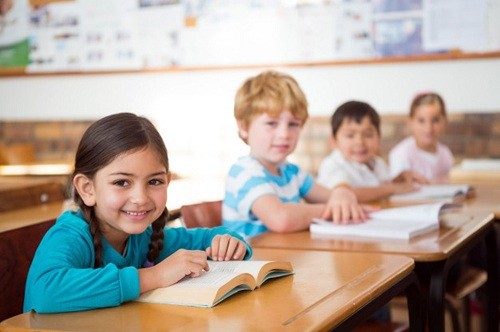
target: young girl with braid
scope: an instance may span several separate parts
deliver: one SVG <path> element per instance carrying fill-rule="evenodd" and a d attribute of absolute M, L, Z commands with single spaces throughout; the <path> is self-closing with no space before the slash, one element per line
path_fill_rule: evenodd
<path fill-rule="evenodd" d="M 240 236 L 221 227 L 208 229 L 165 228 L 168 212 L 166 208 L 167 188 L 171 178 L 166 147 L 160 135 L 148 119 L 129 113 L 120 113 L 105 117 L 91 125 L 82 137 L 76 155 L 74 172 L 72 177 L 75 204 L 80 208 L 76 211 L 64 211 L 44 237 L 36 252 L 27 278 L 24 307 L 24 312 L 32 310 L 41 313 L 68 312 L 115 306 L 127 301 L 134 300 L 142 293 L 152 289 L 172 285 L 187 276 L 196 277 L 208 269 L 207 259 L 218 260 L 237 260 L 248 259 L 253 251 Z"/>

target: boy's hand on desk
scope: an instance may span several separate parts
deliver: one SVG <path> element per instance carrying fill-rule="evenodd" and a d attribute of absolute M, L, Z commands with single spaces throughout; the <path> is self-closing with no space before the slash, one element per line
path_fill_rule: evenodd
<path fill-rule="evenodd" d="M 334 188 L 321 219 L 330 220 L 337 224 L 341 224 L 358 223 L 363 222 L 366 218 L 366 214 L 364 209 L 358 202 L 355 194 L 349 187 L 341 185 Z"/>
<path fill-rule="evenodd" d="M 234 237 L 227 234 L 215 236 L 212 241 L 211 247 L 207 248 L 206 251 L 207 255 L 211 257 L 215 261 L 242 260 L 246 253 L 246 246 L 244 242 Z"/>

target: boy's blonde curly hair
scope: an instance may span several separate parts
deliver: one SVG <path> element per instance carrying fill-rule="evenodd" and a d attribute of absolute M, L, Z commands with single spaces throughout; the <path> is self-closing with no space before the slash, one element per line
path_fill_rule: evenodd
<path fill-rule="evenodd" d="M 265 113 L 272 117 L 278 117 L 283 110 L 287 110 L 291 112 L 293 116 L 299 120 L 304 124 L 308 117 L 308 106 L 306 98 L 303 92 L 295 79 L 286 74 L 271 70 L 263 72 L 256 76 L 248 78 L 239 89 L 236 94 L 234 109 L 234 115 L 239 124 L 245 128 L 249 126 L 255 116 Z"/>

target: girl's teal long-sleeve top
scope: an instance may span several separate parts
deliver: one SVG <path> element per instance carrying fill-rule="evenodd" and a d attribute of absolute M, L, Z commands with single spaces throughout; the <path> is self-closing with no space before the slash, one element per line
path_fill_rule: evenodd
<path fill-rule="evenodd" d="M 27 277 L 24 306 L 24 312 L 34 310 L 40 313 L 47 313 L 79 311 L 119 305 L 124 302 L 136 299 L 140 294 L 140 289 L 138 269 L 145 265 L 152 228 L 148 227 L 144 233 L 129 235 L 125 255 L 119 254 L 103 237 L 103 268 L 94 268 L 95 252 L 88 223 L 83 218 L 81 212 L 66 211 L 57 220 L 55 225 L 46 233 L 36 252 Z M 154 263 L 158 263 L 179 249 L 204 250 L 210 246 L 214 235 L 228 233 L 242 240 L 241 236 L 230 232 L 223 227 L 190 229 L 165 227 L 164 247 L 159 257 Z M 246 260 L 252 256 L 252 248 L 247 244 Z"/>

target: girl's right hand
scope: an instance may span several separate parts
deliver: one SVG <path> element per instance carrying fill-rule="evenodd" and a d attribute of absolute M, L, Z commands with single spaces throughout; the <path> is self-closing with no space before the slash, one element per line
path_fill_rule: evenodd
<path fill-rule="evenodd" d="M 174 284 L 186 276 L 193 277 L 200 276 L 203 270 L 208 272 L 209 266 L 207 262 L 207 255 L 205 251 L 197 250 L 190 250 L 180 249 L 153 267 L 160 283 L 160 287 L 165 287 Z"/>

